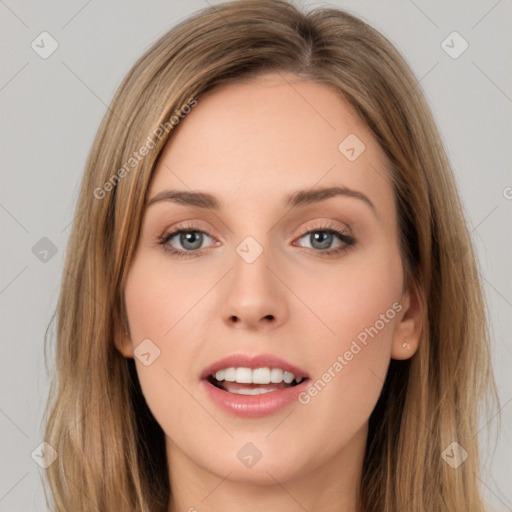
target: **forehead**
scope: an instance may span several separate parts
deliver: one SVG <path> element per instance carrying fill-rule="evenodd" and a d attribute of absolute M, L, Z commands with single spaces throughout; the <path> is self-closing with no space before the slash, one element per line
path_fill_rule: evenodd
<path fill-rule="evenodd" d="M 149 192 L 149 198 L 168 188 L 205 191 L 219 198 L 223 204 L 235 207 L 247 205 L 247 200 L 262 207 L 268 203 L 282 202 L 282 198 L 296 190 L 340 185 L 358 190 L 380 202 L 383 209 L 393 204 L 393 193 L 389 182 L 386 157 L 370 131 L 335 89 L 326 85 L 300 79 L 292 74 L 277 73 L 265 75 L 242 83 L 231 83 L 217 87 L 205 95 L 178 125 L 165 147 L 155 169 Z"/>

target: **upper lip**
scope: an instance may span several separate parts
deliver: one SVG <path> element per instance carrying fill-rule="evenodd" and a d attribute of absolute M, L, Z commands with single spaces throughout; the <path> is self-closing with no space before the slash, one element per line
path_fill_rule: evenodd
<path fill-rule="evenodd" d="M 292 373 L 296 378 L 301 377 L 305 379 L 310 377 L 306 371 L 290 363 L 279 357 L 269 354 L 252 355 L 240 354 L 234 354 L 217 361 L 203 370 L 200 377 L 202 379 L 206 379 L 211 375 L 215 375 L 216 371 L 232 367 L 242 367 L 254 369 L 261 368 L 278 368 Z"/>

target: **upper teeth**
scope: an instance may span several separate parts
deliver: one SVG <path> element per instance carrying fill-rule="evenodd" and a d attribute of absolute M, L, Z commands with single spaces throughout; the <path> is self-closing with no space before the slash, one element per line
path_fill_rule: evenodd
<path fill-rule="evenodd" d="M 215 373 L 215 378 L 220 381 L 236 382 L 242 384 L 260 384 L 279 383 L 284 382 L 288 384 L 292 383 L 294 378 L 298 384 L 304 379 L 301 377 L 296 378 L 293 373 L 277 368 L 271 369 L 267 367 L 254 369 L 243 367 L 234 368 L 234 367 L 224 369 L 220 370 Z"/>

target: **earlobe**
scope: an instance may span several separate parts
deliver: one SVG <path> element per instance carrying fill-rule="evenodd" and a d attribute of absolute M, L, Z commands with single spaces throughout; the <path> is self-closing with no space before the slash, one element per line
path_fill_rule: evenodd
<path fill-rule="evenodd" d="M 417 350 L 418 344 L 412 345 L 409 341 L 404 341 L 401 345 L 397 347 L 397 345 L 394 341 L 391 355 L 393 359 L 402 360 L 410 358 Z"/>
<path fill-rule="evenodd" d="M 391 355 L 391 359 L 402 360 L 408 359 L 414 355 L 418 348 L 421 337 L 422 329 L 423 307 L 423 302 L 421 294 L 416 283 L 411 282 L 407 289 L 404 293 L 400 302 L 403 306 L 402 316 L 395 328 L 392 345 Z"/>

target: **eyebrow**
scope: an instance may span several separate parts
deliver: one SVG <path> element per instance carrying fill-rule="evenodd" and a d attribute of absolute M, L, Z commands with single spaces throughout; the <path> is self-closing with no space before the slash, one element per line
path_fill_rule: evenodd
<path fill-rule="evenodd" d="M 286 196 L 284 202 L 284 206 L 292 208 L 299 207 L 320 202 L 336 196 L 345 196 L 361 200 L 365 203 L 376 213 L 376 208 L 372 201 L 363 193 L 343 186 L 336 186 L 334 187 L 318 188 L 306 190 L 298 190 Z M 158 202 L 165 201 L 207 209 L 218 210 L 222 208 L 221 202 L 214 196 L 209 193 L 172 189 L 161 191 L 146 203 L 147 207 Z"/>

